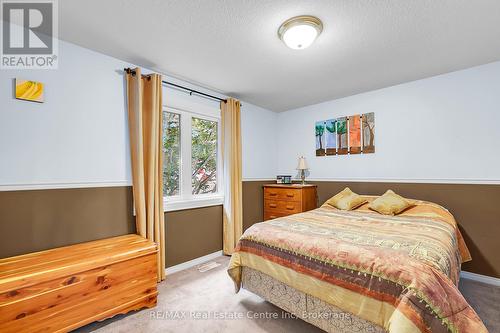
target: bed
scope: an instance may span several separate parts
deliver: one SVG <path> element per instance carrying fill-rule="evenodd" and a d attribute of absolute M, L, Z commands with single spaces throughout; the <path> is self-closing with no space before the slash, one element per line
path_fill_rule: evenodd
<path fill-rule="evenodd" d="M 481 320 L 463 297 L 457 288 L 461 263 L 470 260 L 470 255 L 453 217 L 445 208 L 433 203 L 415 200 L 413 206 L 397 216 L 386 216 L 370 210 L 367 203 L 352 211 L 343 211 L 326 204 L 315 210 L 255 224 L 246 231 L 240 239 L 230 261 L 228 272 L 235 284 L 237 293 L 242 286 L 300 318 L 329 332 L 488 332 Z M 366 197 L 370 201 L 376 197 Z"/>

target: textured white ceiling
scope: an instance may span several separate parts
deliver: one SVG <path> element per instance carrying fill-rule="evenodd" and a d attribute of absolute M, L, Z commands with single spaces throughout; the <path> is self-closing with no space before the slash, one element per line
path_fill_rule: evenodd
<path fill-rule="evenodd" d="M 239 0 L 178 0 L 174 1 L 148 0 L 65 0 L 59 2 L 61 38 L 79 45 L 201 85 L 275 111 L 281 111 L 393 85 L 490 62 L 500 60 L 500 0 Z M 310 48 L 298 51 L 289 49 L 277 38 L 277 29 L 284 20 L 300 14 L 316 15 L 324 22 L 324 31 Z"/>

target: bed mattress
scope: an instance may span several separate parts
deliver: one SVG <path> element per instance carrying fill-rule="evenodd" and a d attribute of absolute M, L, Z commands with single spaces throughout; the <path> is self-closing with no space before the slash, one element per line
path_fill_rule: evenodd
<path fill-rule="evenodd" d="M 381 333 L 386 332 L 383 328 L 332 305 L 327 303 L 316 297 L 304 293 L 277 280 L 266 274 L 248 267 L 243 267 L 242 272 L 242 287 L 247 290 L 250 291 L 298 318 L 314 325 L 329 333 L 350 333 L 354 332 L 365 333 Z"/>

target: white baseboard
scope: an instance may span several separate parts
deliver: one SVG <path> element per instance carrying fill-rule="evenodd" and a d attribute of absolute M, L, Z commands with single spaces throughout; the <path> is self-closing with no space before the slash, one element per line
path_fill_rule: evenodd
<path fill-rule="evenodd" d="M 461 271 L 461 278 L 476 281 L 495 286 L 500 286 L 500 278 L 497 278 L 483 275 L 469 272 L 465 271 Z"/>
<path fill-rule="evenodd" d="M 221 250 L 216 252 L 185 262 L 174 266 L 168 267 L 166 269 L 166 275 L 172 274 L 192 267 L 202 264 L 208 261 L 213 260 L 223 255 L 223 251 Z"/>
<path fill-rule="evenodd" d="M 213 260 L 223 255 L 223 251 L 221 250 L 183 263 L 173 266 L 166 268 L 166 274 L 168 275 L 184 270 L 191 268 L 204 263 L 208 261 Z M 461 271 L 461 278 L 476 281 L 495 286 L 500 286 L 500 278 L 497 278 L 479 274 L 465 271 Z"/>

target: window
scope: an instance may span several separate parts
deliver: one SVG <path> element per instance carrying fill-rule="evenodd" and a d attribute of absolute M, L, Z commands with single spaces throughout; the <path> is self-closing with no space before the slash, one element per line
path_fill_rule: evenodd
<path fill-rule="evenodd" d="M 163 118 L 163 147 L 164 159 L 163 172 L 164 194 L 165 198 L 164 203 L 165 211 L 212 205 L 221 204 L 223 199 L 221 191 L 221 178 L 219 174 L 220 158 L 220 142 L 219 138 L 220 130 L 219 117 L 218 113 L 208 115 L 189 112 L 172 108 L 165 108 Z"/>
<path fill-rule="evenodd" d="M 165 196 L 180 196 L 180 174 L 181 158 L 180 154 L 181 150 L 180 141 L 180 115 L 172 112 L 164 112 L 163 123 L 163 150 L 164 154 L 163 173 L 163 192 Z"/>
<path fill-rule="evenodd" d="M 218 129 L 217 122 L 193 117 L 192 120 L 192 172 L 192 195 L 200 194 L 215 193 L 217 192 L 217 145 Z"/>

